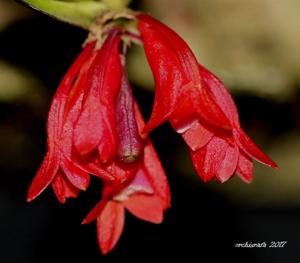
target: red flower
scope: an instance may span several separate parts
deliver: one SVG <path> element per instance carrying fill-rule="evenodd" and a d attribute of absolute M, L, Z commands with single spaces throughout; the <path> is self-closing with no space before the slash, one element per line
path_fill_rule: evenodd
<path fill-rule="evenodd" d="M 240 127 L 237 109 L 230 95 L 222 83 L 211 73 L 199 64 L 187 44 L 173 31 L 148 15 L 138 14 L 139 27 L 144 43 L 146 55 L 155 79 L 155 98 L 152 115 L 143 132 L 148 132 L 168 119 L 176 131 L 181 134 L 190 147 L 193 163 L 199 175 L 207 182 L 213 178 L 223 183 L 230 178 L 235 172 L 248 183 L 252 178 L 252 158 L 271 167 L 277 167 L 275 163 L 264 154 L 249 138 Z"/>
<path fill-rule="evenodd" d="M 111 29 L 101 48 L 97 50 L 94 42 L 87 45 L 84 50 L 69 71 L 55 94 L 51 107 L 48 120 L 48 151 L 42 165 L 29 190 L 28 201 L 39 195 L 50 183 L 60 202 L 64 202 L 67 197 L 76 197 L 80 191 L 87 188 L 89 180 L 89 173 L 97 176 L 104 181 L 103 200 L 94 208 L 83 223 L 88 223 L 97 218 L 98 239 L 100 247 L 103 253 L 109 252 L 115 245 L 123 230 L 125 208 L 140 219 L 159 224 L 163 219 L 163 213 L 170 205 L 170 196 L 168 184 L 164 171 L 149 139 L 142 134 L 145 124 L 134 99 L 121 59 L 125 64 L 125 58 L 121 51 L 121 30 Z"/>
<path fill-rule="evenodd" d="M 116 139 L 117 137 L 116 133 L 114 109 L 114 102 L 119 91 L 121 79 L 123 71 L 119 53 L 120 35 L 118 30 L 112 30 L 110 35 L 106 40 L 95 59 L 94 64 L 88 73 L 86 86 L 88 86 L 83 101 L 83 105 L 78 119 L 74 129 L 74 142 L 77 152 L 84 156 L 94 153 L 98 151 L 101 162 L 105 163 L 111 160 L 116 153 L 117 147 Z"/>
<path fill-rule="evenodd" d="M 164 171 L 147 133 L 168 119 L 176 131 L 181 134 L 189 147 L 195 168 L 204 181 L 215 179 L 220 182 L 225 182 L 236 172 L 245 182 L 252 181 L 253 159 L 272 167 L 277 167 L 250 139 L 241 128 L 238 113 L 232 98 L 220 80 L 198 63 L 194 55 L 186 43 L 173 31 L 148 15 L 138 14 L 139 27 L 148 60 L 154 76 L 156 85 L 154 106 L 149 122 L 145 124 L 134 98 L 125 71 L 125 54 L 129 38 L 140 38 L 135 33 L 127 32 L 131 27 L 114 28 L 114 23 L 110 24 L 101 31 L 101 37 L 106 39 L 99 50 L 98 46 L 103 39 L 89 42 L 71 67 L 58 88 L 51 105 L 47 124 L 48 150 L 41 166 L 29 189 L 27 200 L 31 201 L 44 191 L 47 186 L 51 185 L 59 201 L 63 203 L 70 197 L 77 197 L 80 190 L 86 190 L 90 179 L 89 174 L 95 175 L 103 181 L 102 199 L 83 221 L 84 225 L 96 219 L 98 242 L 101 250 L 105 255 L 116 245 L 123 231 L 126 209 L 138 218 L 154 223 L 162 223 L 164 211 L 170 206 L 170 191 Z"/>
<path fill-rule="evenodd" d="M 128 123 L 121 123 L 122 128 L 124 129 L 123 134 L 119 133 L 121 144 L 119 144 L 119 159 L 110 164 L 106 169 L 117 178 L 127 178 L 118 182 L 109 182 L 104 185 L 103 195 L 102 199 L 99 203 L 88 215 L 82 223 L 85 224 L 97 219 L 97 233 L 99 246 L 104 255 L 114 248 L 123 230 L 125 216 L 124 212 L 125 208 L 140 219 L 154 223 L 161 223 L 163 219 L 163 213 L 170 205 L 170 195 L 167 180 L 163 169 L 152 145 L 148 138 L 144 138 L 144 145 L 141 149 L 141 144 L 133 141 L 137 135 L 141 138 L 141 132 L 144 127 L 144 122 L 137 106 L 134 102 L 128 82 L 125 76 L 124 76 L 116 105 L 117 120 L 122 120 Z M 137 151 L 141 151 L 142 155 L 136 160 L 134 156 Z M 119 121 L 116 126 L 120 126 Z M 132 113 L 131 117 L 127 116 Z M 133 140 L 129 141 L 131 137 Z M 138 134 L 132 135 L 137 132 Z M 126 134 L 127 132 L 132 134 Z M 134 146 L 138 144 L 138 147 Z"/>
<path fill-rule="evenodd" d="M 120 37 L 116 31 L 112 31 L 103 46 L 100 50 L 95 50 L 95 42 L 88 44 L 74 63 L 69 70 L 57 90 L 52 102 L 49 114 L 47 127 L 48 143 L 48 151 L 44 160 L 29 189 L 27 200 L 30 201 L 35 199 L 50 183 L 60 203 L 64 203 L 66 198 L 71 197 L 76 197 L 80 190 L 86 190 L 89 183 L 89 173 L 100 177 L 105 180 L 114 180 L 115 178 L 104 170 L 96 157 L 90 156 L 84 159 L 76 151 L 74 145 L 80 149 L 89 147 L 87 139 L 95 134 L 106 143 L 111 137 L 111 135 L 95 133 L 100 129 L 98 123 L 102 121 L 100 130 L 106 128 L 107 119 L 112 118 L 110 110 L 113 107 L 109 103 L 113 104 L 109 97 L 115 96 L 116 92 L 112 89 L 116 89 L 120 86 L 121 72 L 122 71 L 118 50 L 118 46 L 120 42 Z M 83 116 L 90 121 L 82 132 L 85 137 L 82 144 L 82 134 L 78 134 Z M 106 111 L 104 107 L 99 114 L 99 105 L 100 100 L 102 104 L 108 107 Z M 106 93 L 107 98 L 99 98 L 100 92 Z M 115 76 L 117 81 L 119 73 L 119 82 L 114 83 L 111 76 Z M 95 112 L 88 117 L 88 107 Z M 110 74 L 107 74 L 107 70 L 103 65 L 110 66 Z M 106 147 L 110 150 L 110 144 Z M 110 89 L 112 84 L 115 86 Z M 109 75 L 110 79 L 105 76 Z"/>

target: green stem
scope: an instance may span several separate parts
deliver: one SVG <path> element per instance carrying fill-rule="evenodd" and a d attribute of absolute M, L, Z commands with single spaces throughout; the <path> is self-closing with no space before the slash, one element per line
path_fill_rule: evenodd
<path fill-rule="evenodd" d="M 108 11 L 112 9 L 118 9 L 123 7 L 130 1 L 126 0 L 106 0 L 102 1 L 84 0 L 67 1 L 55 0 L 21 0 L 33 8 L 51 16 L 60 20 L 88 29 L 91 25 L 102 12 Z"/>
<path fill-rule="evenodd" d="M 101 1 L 109 7 L 109 8 L 114 9 L 120 9 L 125 8 L 133 1 L 131 0 L 103 0 Z"/>

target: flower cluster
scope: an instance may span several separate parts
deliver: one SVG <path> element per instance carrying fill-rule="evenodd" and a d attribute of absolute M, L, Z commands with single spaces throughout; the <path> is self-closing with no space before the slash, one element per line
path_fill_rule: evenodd
<path fill-rule="evenodd" d="M 41 166 L 29 189 L 27 200 L 32 201 L 50 185 L 58 200 L 63 204 L 69 197 L 77 197 L 80 191 L 88 188 L 91 175 L 97 177 L 103 181 L 102 199 L 82 222 L 86 224 L 96 220 L 98 241 L 102 253 L 107 253 L 115 246 L 120 237 L 124 225 L 125 209 L 140 219 L 155 223 L 162 223 L 164 211 L 170 206 L 170 191 L 162 165 L 148 136 L 149 132 L 168 120 L 176 132 L 180 133 L 189 147 L 193 163 L 199 176 L 206 182 L 213 179 L 224 183 L 236 173 L 243 181 L 250 182 L 253 176 L 253 159 L 274 168 L 276 164 L 265 155 L 250 139 L 241 128 L 237 110 L 232 98 L 220 80 L 199 63 L 186 43 L 174 31 L 148 15 L 139 13 L 134 16 L 140 34 L 135 35 L 118 25 L 108 27 L 101 35 L 103 43 L 99 45 L 100 40 L 90 39 L 63 79 L 54 96 L 50 109 L 47 126 L 47 142 L 48 150 Z M 155 101 L 150 119 L 145 123 L 132 93 L 125 69 L 126 53 L 129 38 L 138 38 L 142 43 L 155 80 Z"/>

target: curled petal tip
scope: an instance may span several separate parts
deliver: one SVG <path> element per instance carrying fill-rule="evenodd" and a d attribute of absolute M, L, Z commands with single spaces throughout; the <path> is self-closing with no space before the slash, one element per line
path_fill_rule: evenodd
<path fill-rule="evenodd" d="M 233 132 L 234 137 L 237 142 L 237 143 L 242 150 L 249 156 L 257 161 L 266 165 L 272 168 L 276 168 L 278 167 L 276 163 L 269 158 L 265 153 L 261 151 L 259 147 L 255 144 L 252 141 L 245 132 L 241 129 L 234 129 Z"/>
<path fill-rule="evenodd" d="M 245 177 L 241 176 L 239 176 L 242 181 L 247 184 L 251 184 L 253 180 L 253 178 L 246 179 Z"/>
<path fill-rule="evenodd" d="M 115 247 L 117 243 L 120 238 L 123 231 L 125 215 L 125 211 L 123 205 L 117 202 L 108 202 L 102 211 L 101 215 L 98 216 L 97 221 L 97 234 L 98 242 L 100 249 L 103 254 L 107 254 L 109 252 Z"/>
<path fill-rule="evenodd" d="M 269 158 L 267 159 L 269 159 L 268 162 L 269 163 L 265 163 L 266 165 L 274 169 L 279 169 L 279 167 L 276 162 L 275 162 L 271 159 Z"/>
<path fill-rule="evenodd" d="M 236 172 L 239 177 L 246 183 L 249 184 L 252 182 L 253 178 L 253 162 L 251 158 L 242 152 L 240 152 Z"/>
<path fill-rule="evenodd" d="M 220 178 L 215 179 L 217 180 L 217 183 L 222 184 L 226 182 L 227 180 L 228 182 L 228 179 Z"/>
<path fill-rule="evenodd" d="M 207 183 L 212 180 L 213 177 L 210 175 L 199 175 L 201 179 L 202 179 L 204 183 Z"/>
<path fill-rule="evenodd" d="M 85 218 L 83 221 L 82 219 L 81 225 L 86 225 L 90 222 L 85 221 L 87 220 Z"/>
<path fill-rule="evenodd" d="M 113 250 L 113 247 L 107 247 L 101 246 L 100 248 L 102 255 L 106 255 Z"/>
<path fill-rule="evenodd" d="M 66 202 L 66 198 L 60 198 L 62 199 L 57 199 L 60 204 L 65 204 Z"/>
<path fill-rule="evenodd" d="M 28 203 L 33 201 L 35 198 L 36 197 L 27 196 L 26 200 Z"/>

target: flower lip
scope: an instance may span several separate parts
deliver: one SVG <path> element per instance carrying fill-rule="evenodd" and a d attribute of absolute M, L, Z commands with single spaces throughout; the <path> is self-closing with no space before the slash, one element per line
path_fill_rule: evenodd
<path fill-rule="evenodd" d="M 136 175 L 130 184 L 125 188 L 117 194 L 113 196 L 113 200 L 117 201 L 122 202 L 128 199 L 131 195 L 138 194 L 154 194 L 154 192 L 153 188 L 144 174 L 142 170 L 139 170 Z"/>

